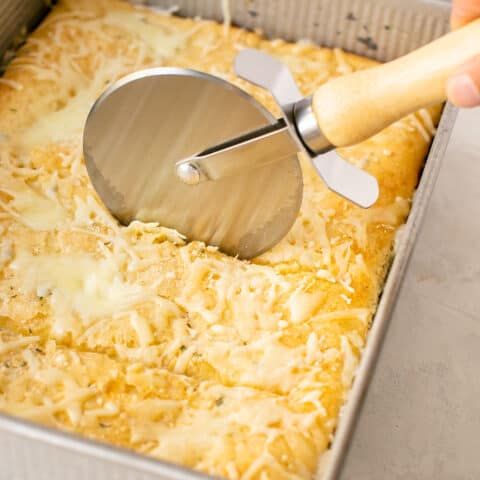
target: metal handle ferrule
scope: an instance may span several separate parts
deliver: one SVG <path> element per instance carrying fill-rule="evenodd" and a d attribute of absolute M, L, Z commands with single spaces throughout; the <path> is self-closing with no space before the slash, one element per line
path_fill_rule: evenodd
<path fill-rule="evenodd" d="M 306 97 L 295 103 L 293 113 L 295 126 L 298 135 L 307 150 L 313 155 L 323 154 L 335 148 L 325 136 L 319 127 L 312 106 L 312 97 Z"/>

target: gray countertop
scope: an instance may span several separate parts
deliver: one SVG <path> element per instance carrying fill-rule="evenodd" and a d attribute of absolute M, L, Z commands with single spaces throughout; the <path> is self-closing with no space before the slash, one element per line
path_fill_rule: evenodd
<path fill-rule="evenodd" d="M 341 480 L 467 480 L 480 479 L 480 186 L 480 108 L 459 114 L 436 187 L 419 236 L 372 383 L 370 387 Z"/>

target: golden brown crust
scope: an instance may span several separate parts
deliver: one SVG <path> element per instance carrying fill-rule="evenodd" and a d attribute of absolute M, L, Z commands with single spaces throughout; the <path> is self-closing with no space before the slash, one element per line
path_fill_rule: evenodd
<path fill-rule="evenodd" d="M 277 56 L 290 66 L 305 95 L 329 78 L 375 64 L 368 59 L 311 45 L 269 41 L 254 33 L 231 27 L 225 37 L 223 25 L 159 15 L 115 0 L 61 1 L 18 54 L 0 85 L 0 267 L 0 295 L 6 299 L 0 306 L 0 409 L 228 478 L 311 478 L 319 455 L 327 448 L 364 342 L 391 255 L 396 229 L 404 222 L 430 140 L 429 122 L 437 123 L 440 107 L 406 118 L 367 141 L 342 151 L 345 157 L 377 176 L 382 191 L 376 207 L 363 211 L 329 192 L 305 159 L 301 159 L 306 189 L 302 209 L 294 228 L 280 244 L 250 263 L 226 257 L 196 242 L 186 245 L 176 233 L 154 225 L 135 224 L 120 228 L 97 201 L 81 159 L 81 125 L 89 106 L 106 85 L 130 71 L 155 65 L 185 66 L 220 75 L 251 93 L 275 114 L 279 114 L 268 94 L 235 77 L 231 64 L 238 49 L 255 46 Z"/>

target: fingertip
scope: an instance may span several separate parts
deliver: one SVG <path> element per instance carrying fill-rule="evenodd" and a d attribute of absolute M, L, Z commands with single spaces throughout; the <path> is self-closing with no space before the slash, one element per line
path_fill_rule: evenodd
<path fill-rule="evenodd" d="M 465 20 L 460 17 L 451 15 L 453 16 L 450 19 L 450 26 L 451 30 L 455 30 L 462 27 L 466 23 Z"/>
<path fill-rule="evenodd" d="M 450 23 L 452 30 L 455 30 L 480 17 L 480 2 L 476 0 L 452 0 L 452 9 Z"/>
<path fill-rule="evenodd" d="M 455 105 L 462 108 L 471 108 L 480 106 L 480 90 L 471 77 L 466 73 L 461 73 L 455 75 L 448 80 L 446 88 L 449 100 Z"/>

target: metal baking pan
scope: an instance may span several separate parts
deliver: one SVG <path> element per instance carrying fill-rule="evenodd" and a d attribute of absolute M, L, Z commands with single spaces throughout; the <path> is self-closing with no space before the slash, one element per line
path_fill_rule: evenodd
<path fill-rule="evenodd" d="M 295 0 L 244 0 L 230 2 L 230 12 L 233 23 L 249 29 L 259 28 L 269 37 L 291 40 L 308 39 L 325 46 L 336 47 L 383 61 L 387 61 L 413 50 L 448 31 L 449 4 L 438 0 Z M 0 480 L 106 480 L 174 480 L 200 479 L 209 477 L 168 463 L 159 461 L 120 449 L 0 414 Z M 404 232 L 397 248 L 352 389 L 343 410 L 331 449 L 319 459 L 318 479 L 333 480 L 339 478 L 349 443 L 354 440 L 354 428 L 382 343 L 416 237 L 439 171 L 443 154 L 455 120 L 456 112 L 450 105 L 446 105 L 423 171 Z M 47 13 L 46 0 L 1 0 L 0 5 L 0 56 L 14 44 L 19 32 L 35 25 Z M 222 0 L 152 0 L 136 2 L 161 7 L 178 6 L 178 14 L 184 16 L 199 16 L 223 21 Z"/>

